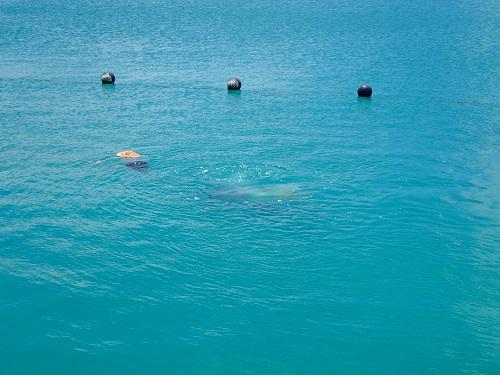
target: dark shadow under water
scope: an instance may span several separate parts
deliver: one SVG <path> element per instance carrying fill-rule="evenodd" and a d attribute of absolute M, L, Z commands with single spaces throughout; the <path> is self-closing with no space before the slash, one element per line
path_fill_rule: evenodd
<path fill-rule="evenodd" d="M 149 163 L 145 161 L 131 161 L 126 163 L 126 166 L 132 169 L 139 170 L 145 170 L 149 168 Z"/>

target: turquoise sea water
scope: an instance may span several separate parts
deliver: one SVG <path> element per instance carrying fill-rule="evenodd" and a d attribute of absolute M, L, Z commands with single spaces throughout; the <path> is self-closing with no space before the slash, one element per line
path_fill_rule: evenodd
<path fill-rule="evenodd" d="M 490 0 L 417 2 L 388 0 L 348 1 L 126 1 L 0 0 L 0 374 L 500 374 L 500 51 L 500 3 Z M 124 149 L 136 150 L 150 166 L 135 171 L 114 155 Z M 356 88 L 365 81 L 375 88 L 372 100 L 357 100 Z M 225 83 L 230 76 L 239 76 L 244 84 L 241 93 L 227 93 Z M 116 86 L 101 86 L 99 77 L 106 68 L 116 72 Z"/>

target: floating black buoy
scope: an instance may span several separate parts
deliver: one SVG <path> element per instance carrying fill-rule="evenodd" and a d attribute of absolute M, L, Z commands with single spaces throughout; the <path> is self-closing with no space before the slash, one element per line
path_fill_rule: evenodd
<path fill-rule="evenodd" d="M 111 72 L 110 72 L 107 71 L 102 74 L 101 79 L 102 84 L 114 84 L 115 80 L 115 75 Z"/>
<path fill-rule="evenodd" d="M 230 78 L 227 82 L 227 89 L 230 90 L 240 90 L 241 88 L 241 81 L 237 78 Z"/>
<path fill-rule="evenodd" d="M 358 88 L 357 92 L 359 97 L 370 98 L 372 94 L 372 89 L 369 85 L 365 84 L 363 84 Z"/>
<path fill-rule="evenodd" d="M 143 169 L 148 168 L 149 165 L 148 162 L 144 161 L 133 161 L 126 163 L 126 166 L 131 168 L 134 169 Z"/>

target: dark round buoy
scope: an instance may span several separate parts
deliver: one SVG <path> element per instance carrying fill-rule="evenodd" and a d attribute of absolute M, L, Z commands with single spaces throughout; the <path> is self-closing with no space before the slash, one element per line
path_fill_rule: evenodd
<path fill-rule="evenodd" d="M 132 161 L 127 163 L 126 162 L 126 166 L 133 169 L 143 169 L 148 168 L 149 165 L 148 162 L 144 161 Z"/>
<path fill-rule="evenodd" d="M 115 75 L 111 72 L 110 72 L 107 71 L 102 74 L 101 79 L 102 84 L 114 84 L 115 82 Z"/>
<path fill-rule="evenodd" d="M 230 78 L 227 82 L 227 89 L 230 90 L 240 90 L 241 88 L 241 81 L 237 78 Z"/>
<path fill-rule="evenodd" d="M 363 84 L 358 88 L 357 92 L 359 97 L 370 98 L 372 94 L 372 89 L 369 85 L 365 84 Z"/>

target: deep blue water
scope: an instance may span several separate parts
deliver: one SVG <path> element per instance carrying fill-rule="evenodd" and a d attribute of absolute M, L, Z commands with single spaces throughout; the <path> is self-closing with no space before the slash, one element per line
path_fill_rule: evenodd
<path fill-rule="evenodd" d="M 388 0 L 346 1 L 188 1 L 0 0 L 0 374 L 500 374 L 500 2 L 491 0 L 417 2 Z M 146 168 L 131 168 L 114 154 L 127 148 L 141 153 Z M 225 83 L 230 76 L 239 76 L 244 84 L 240 93 L 227 93 Z M 365 81 L 375 88 L 371 100 L 357 99 L 356 88 Z M 116 86 L 101 86 L 99 74 L 107 68 L 116 73 Z"/>

